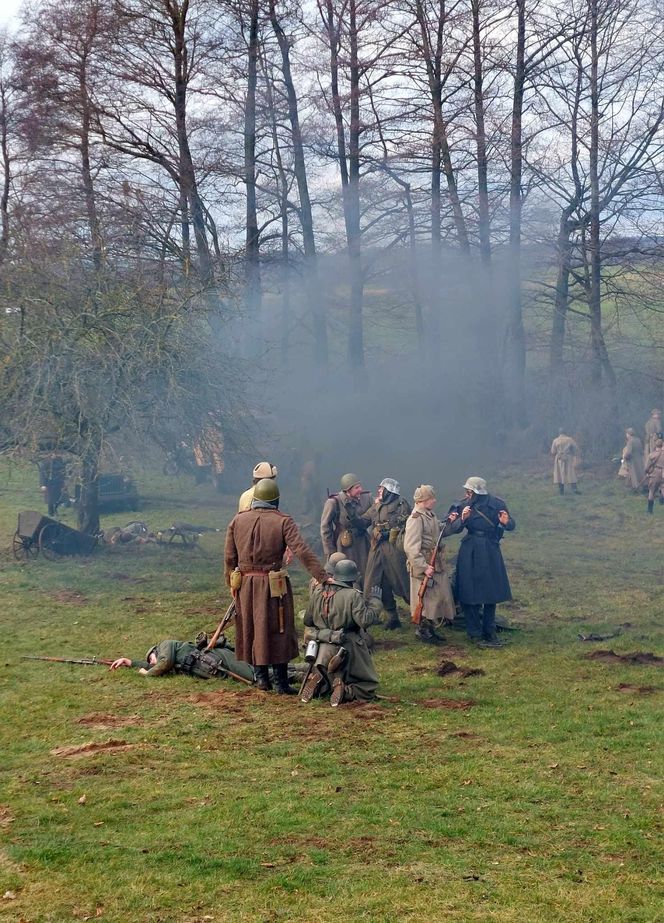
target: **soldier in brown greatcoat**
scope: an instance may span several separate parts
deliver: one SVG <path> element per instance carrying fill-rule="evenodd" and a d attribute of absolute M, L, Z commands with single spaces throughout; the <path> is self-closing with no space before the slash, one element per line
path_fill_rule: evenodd
<path fill-rule="evenodd" d="M 564 495 L 565 486 L 571 486 L 573 492 L 578 493 L 577 485 L 576 468 L 578 452 L 578 446 L 574 439 L 566 434 L 564 429 L 560 429 L 559 434 L 552 442 L 550 454 L 554 456 L 553 482 L 558 485 L 560 495 Z"/>
<path fill-rule="evenodd" d="M 278 510 L 279 490 L 275 480 L 265 479 L 256 483 L 251 510 L 237 514 L 228 526 L 224 558 L 226 583 L 232 587 L 239 572 L 242 585 L 234 591 L 236 602 L 236 657 L 252 664 L 255 668 L 257 687 L 265 691 L 270 690 L 269 665 L 273 665 L 276 691 L 282 694 L 295 693 L 288 684 L 287 663 L 298 654 L 298 645 L 294 619 L 293 596 L 288 575 L 281 569 L 287 546 L 315 579 L 323 582 L 329 578 L 321 563 L 303 539 L 293 519 Z M 282 595 L 275 595 L 281 582 Z"/>
<path fill-rule="evenodd" d="M 340 491 L 327 499 L 323 508 L 320 530 L 324 553 L 327 557 L 336 552 L 343 552 L 343 557 L 352 560 L 356 563 L 360 576 L 360 581 L 364 578 L 369 550 L 369 538 L 367 530 L 370 521 L 366 514 L 372 503 L 372 499 L 369 491 L 364 491 L 360 479 L 354 474 L 348 473 L 343 475 L 340 481 Z"/>
<path fill-rule="evenodd" d="M 643 445 L 641 441 L 635 434 L 634 429 L 630 427 L 626 431 L 626 442 L 621 454 L 621 465 L 618 473 L 618 477 L 626 478 L 633 490 L 638 491 L 644 480 Z"/>
<path fill-rule="evenodd" d="M 662 486 L 664 485 L 664 440 L 658 439 L 655 443 L 653 451 L 648 456 L 645 470 L 649 489 L 648 493 L 647 512 L 653 514 L 654 500 L 659 493 L 660 497 L 660 503 L 664 502 L 664 498 L 661 495 Z"/>
<path fill-rule="evenodd" d="M 657 409 L 653 409 L 649 418 L 645 425 L 644 456 L 644 465 L 647 465 L 647 460 L 650 453 L 654 451 L 656 442 L 662 432 L 662 417 L 661 410 Z"/>
<path fill-rule="evenodd" d="M 436 496 L 432 485 L 421 485 L 416 488 L 414 496 L 415 508 L 407 520 L 405 531 L 404 546 L 410 577 L 410 592 L 411 614 L 415 613 L 418 603 L 418 594 L 423 581 L 427 580 L 428 584 L 424 595 L 422 617 L 415 633 L 422 642 L 432 644 L 442 643 L 442 639 L 435 631 L 445 620 L 452 621 L 455 615 L 454 599 L 444 559 L 444 546 L 439 546 L 434 565 L 430 565 L 430 559 L 442 530 L 444 535 L 453 530 L 449 522 L 441 523 L 433 511 L 436 501 Z"/>

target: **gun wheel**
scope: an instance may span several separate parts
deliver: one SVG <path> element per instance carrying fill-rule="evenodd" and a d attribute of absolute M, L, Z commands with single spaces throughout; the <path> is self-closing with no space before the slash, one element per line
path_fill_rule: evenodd
<path fill-rule="evenodd" d="M 13 537 L 12 548 L 14 558 L 19 561 L 26 561 L 37 556 L 39 552 L 39 544 L 31 538 L 25 537 L 16 532 Z"/>
<path fill-rule="evenodd" d="M 65 546 L 66 542 L 58 524 L 54 523 L 49 523 L 42 528 L 39 537 L 39 548 L 46 559 L 52 561 L 58 561 L 66 552 Z"/>

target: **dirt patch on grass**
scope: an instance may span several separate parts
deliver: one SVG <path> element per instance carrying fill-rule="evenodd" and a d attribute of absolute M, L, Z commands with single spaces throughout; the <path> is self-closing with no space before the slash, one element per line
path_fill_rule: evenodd
<path fill-rule="evenodd" d="M 86 605 L 88 602 L 88 598 L 83 594 L 77 591 L 62 589 L 48 594 L 51 598 L 60 603 L 68 605 Z"/>
<path fill-rule="evenodd" d="M 5 829 L 9 827 L 13 821 L 14 817 L 8 805 L 0 805 L 0 829 Z"/>
<path fill-rule="evenodd" d="M 452 733 L 448 736 L 455 737 L 463 739 L 467 739 L 478 740 L 482 739 L 481 735 L 472 732 L 464 731 L 460 731 Z"/>
<path fill-rule="evenodd" d="M 609 649 L 605 650 L 598 650 L 590 652 L 585 655 L 585 659 L 593 660 L 608 663 L 636 664 L 640 665 L 659 666 L 664 665 L 664 658 L 658 656 L 650 652 L 635 652 L 623 654 L 619 654 Z"/>
<path fill-rule="evenodd" d="M 661 687 L 652 686 L 648 685 L 644 686 L 639 686 L 627 683 L 620 683 L 616 688 L 617 691 L 642 695 L 651 695 L 662 691 Z"/>
<path fill-rule="evenodd" d="M 408 641 L 397 638 L 388 638 L 384 639 L 374 639 L 373 646 L 375 650 L 395 650 L 406 646 L 407 642 Z"/>
<path fill-rule="evenodd" d="M 112 714 L 92 713 L 78 718 L 76 723 L 86 726 L 100 728 L 114 728 L 128 726 L 137 724 L 143 719 L 138 715 L 121 716 Z"/>
<path fill-rule="evenodd" d="M 123 572 L 106 572 L 103 576 L 109 579 L 132 584 L 139 584 L 147 582 L 148 578 L 146 577 L 127 574 Z"/>
<path fill-rule="evenodd" d="M 110 752 L 133 749 L 135 745 L 129 743 L 123 740 L 117 740 L 111 739 L 104 742 L 90 742 L 83 744 L 54 748 L 49 752 L 53 756 L 68 758 L 80 758 L 92 754 Z"/>
<path fill-rule="evenodd" d="M 460 700 L 441 698 L 433 698 L 420 701 L 421 706 L 430 709 L 439 709 L 460 710 L 472 708 L 476 703 L 472 700 Z"/>
<path fill-rule="evenodd" d="M 485 671 L 478 668 L 471 668 L 459 667 L 454 661 L 443 659 L 437 666 L 434 671 L 439 676 L 444 676 L 458 673 L 464 678 L 476 676 L 481 676 L 485 675 Z"/>

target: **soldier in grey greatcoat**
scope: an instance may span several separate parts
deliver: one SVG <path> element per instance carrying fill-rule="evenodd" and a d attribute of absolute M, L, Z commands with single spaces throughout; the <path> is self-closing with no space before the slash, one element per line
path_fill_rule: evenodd
<path fill-rule="evenodd" d="M 369 521 L 366 514 L 372 503 L 371 494 L 363 489 L 360 479 L 354 474 L 348 473 L 343 475 L 340 481 L 340 491 L 328 498 L 323 507 L 320 530 L 324 554 L 327 557 L 336 552 L 342 552 L 343 556 L 357 563 L 360 579 L 364 578 L 369 550 L 369 537 L 367 531 Z"/>
<path fill-rule="evenodd" d="M 558 436 L 552 442 L 550 454 L 554 456 L 553 483 L 558 485 L 560 495 L 565 493 L 565 486 L 571 486 L 573 492 L 578 494 L 576 468 L 578 452 L 578 446 L 574 439 L 566 434 L 564 429 L 560 428 Z"/>
<path fill-rule="evenodd" d="M 401 597 L 406 603 L 410 603 L 410 583 L 403 546 L 406 522 L 411 511 L 408 502 L 400 495 L 400 484 L 394 478 L 386 478 L 381 481 L 374 504 L 367 512 L 366 517 L 371 524 L 370 529 L 371 541 L 364 581 L 365 599 L 369 599 L 371 588 L 375 586 L 381 586 L 383 606 L 389 617 L 384 626 L 387 630 L 401 627 L 395 596 Z"/>
<path fill-rule="evenodd" d="M 444 557 L 444 545 L 438 546 L 434 564 L 429 563 L 441 535 L 450 534 L 453 524 L 440 522 L 433 511 L 436 501 L 436 496 L 432 485 L 421 485 L 416 488 L 414 495 L 415 506 L 406 523 L 404 546 L 410 578 L 410 593 L 411 615 L 415 614 L 418 603 L 418 596 L 423 581 L 427 581 L 420 622 L 416 629 L 416 636 L 425 643 L 442 643 L 443 639 L 434 630 L 445 621 L 452 621 L 455 614 L 454 600 Z"/>
<path fill-rule="evenodd" d="M 359 574 L 355 562 L 345 559 L 336 564 L 332 580 L 312 593 L 304 619 L 305 628 L 305 641 L 315 641 L 318 646 L 315 663 L 301 693 L 301 701 L 308 702 L 315 696 L 330 690 L 330 703 L 334 708 L 343 702 L 356 701 L 367 701 L 373 698 L 378 684 L 378 678 L 366 637 L 365 629 L 378 620 L 381 608 L 380 587 L 373 587 L 367 603 L 360 591 L 352 587 Z"/>
<path fill-rule="evenodd" d="M 644 479 L 643 445 L 641 440 L 635 434 L 634 429 L 630 427 L 626 431 L 626 442 L 621 454 L 621 464 L 618 473 L 618 477 L 625 478 L 633 490 L 637 491 L 643 483 Z"/>

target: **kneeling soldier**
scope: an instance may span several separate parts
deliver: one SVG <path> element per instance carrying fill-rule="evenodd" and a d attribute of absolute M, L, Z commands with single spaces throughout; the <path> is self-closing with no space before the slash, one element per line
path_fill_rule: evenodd
<path fill-rule="evenodd" d="M 334 708 L 343 702 L 372 700 L 378 685 L 378 679 L 371 654 L 365 638 L 365 629 L 379 620 L 382 593 L 380 587 L 373 587 L 367 604 L 361 592 L 353 588 L 353 584 L 359 577 L 356 563 L 346 559 L 336 564 L 332 581 L 313 594 L 305 615 L 305 641 L 317 643 L 315 662 L 301 692 L 301 701 L 308 702 L 327 687 L 331 692 L 330 703 Z"/>

